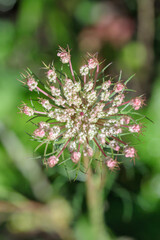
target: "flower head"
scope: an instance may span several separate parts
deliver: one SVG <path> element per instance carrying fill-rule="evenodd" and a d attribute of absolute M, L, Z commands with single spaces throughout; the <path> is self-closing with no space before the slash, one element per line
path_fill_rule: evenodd
<path fill-rule="evenodd" d="M 106 164 L 109 169 L 113 171 L 114 169 L 119 168 L 119 163 L 115 160 L 111 158 L 107 158 L 106 160 Z"/>
<path fill-rule="evenodd" d="M 98 63 L 99 64 L 97 59 L 93 57 L 94 58 L 90 58 L 88 61 L 88 65 L 89 69 L 93 69 L 97 67 Z"/>
<path fill-rule="evenodd" d="M 125 87 L 125 85 L 123 84 L 118 82 L 115 86 L 114 88 L 115 92 L 121 92 Z"/>
<path fill-rule="evenodd" d="M 105 81 L 102 85 L 102 90 L 108 90 L 108 88 L 109 88 L 111 84 L 111 80 L 107 80 L 109 81 Z"/>
<path fill-rule="evenodd" d="M 54 67 L 53 67 L 47 71 L 47 77 L 49 81 L 50 82 L 54 82 L 55 84 L 57 76 L 57 75 L 55 71 Z"/>
<path fill-rule="evenodd" d="M 34 110 L 26 105 L 27 104 L 23 104 L 21 108 L 20 107 L 21 113 L 23 113 L 29 116 L 33 116 L 34 114 Z"/>
<path fill-rule="evenodd" d="M 129 124 L 131 119 L 131 117 L 127 116 L 123 116 L 120 120 L 120 122 L 122 125 L 125 124 Z"/>
<path fill-rule="evenodd" d="M 136 133 L 140 132 L 141 128 L 139 124 L 135 124 L 130 126 L 129 127 L 129 131 L 132 132 L 138 132 Z"/>
<path fill-rule="evenodd" d="M 48 110 L 52 109 L 52 105 L 50 103 L 48 99 L 42 99 L 44 98 L 40 99 L 40 102 L 43 107 L 47 110 Z"/>
<path fill-rule="evenodd" d="M 78 163 L 79 162 L 81 157 L 81 153 L 79 152 L 73 152 L 71 155 L 71 159 L 74 163 Z"/>
<path fill-rule="evenodd" d="M 124 134 L 140 133 L 140 125 L 137 119 L 135 121 L 129 112 L 139 109 L 143 104 L 143 99 L 138 97 L 125 102 L 125 92 L 123 91 L 126 87 L 125 82 L 111 82 L 110 78 L 103 76 L 103 72 L 99 71 L 99 64 L 97 58 L 91 55 L 87 65 L 80 66 L 80 76 L 75 76 L 72 68 L 70 50 L 66 50 L 60 47 L 58 54 L 62 63 L 69 63 L 70 75 L 60 73 L 53 65 L 46 66 L 47 72 L 47 79 L 45 86 L 42 86 L 40 81 L 36 79 L 34 74 L 30 70 L 27 76 L 23 75 L 23 84 L 27 85 L 30 91 L 36 91 L 39 95 L 38 100 L 35 107 L 32 101 L 32 108 L 23 103 L 20 111 L 29 116 L 35 116 L 36 120 L 42 116 L 44 120 L 37 123 L 38 127 L 31 135 L 37 141 L 41 142 L 40 146 L 46 143 L 45 154 L 51 155 L 53 153 L 48 153 L 48 146 L 50 143 L 55 154 L 47 159 L 47 163 L 49 167 L 54 167 L 62 159 L 61 154 L 68 149 L 70 153 L 70 160 L 75 164 L 79 163 L 83 165 L 82 154 L 94 159 L 94 155 L 97 149 L 106 161 L 107 167 L 112 170 L 118 167 L 118 160 L 114 160 L 114 153 L 116 156 L 124 154 L 125 157 L 135 158 L 136 154 L 135 148 L 127 144 L 123 139 Z M 100 85 L 100 81 L 97 76 L 103 77 L 104 82 Z M 92 71 L 95 67 L 97 71 Z M 89 70 L 91 74 L 88 76 Z"/>
<path fill-rule="evenodd" d="M 80 74 L 83 76 L 87 75 L 89 72 L 89 67 L 86 65 L 85 65 L 81 67 L 80 70 Z"/>
<path fill-rule="evenodd" d="M 59 58 L 60 56 L 61 61 L 63 64 L 68 63 L 69 63 L 70 59 L 70 51 L 68 47 L 68 51 L 61 47 L 59 47 L 59 51 L 57 55 Z"/>
<path fill-rule="evenodd" d="M 43 138 L 45 136 L 45 132 L 44 129 L 40 128 L 39 128 L 35 130 L 33 134 L 36 138 L 37 137 Z"/>
<path fill-rule="evenodd" d="M 50 156 L 52 157 L 49 157 L 47 162 L 48 166 L 52 168 L 53 167 L 58 163 L 59 159 L 55 156 Z"/>
<path fill-rule="evenodd" d="M 144 99 L 140 97 L 135 97 L 137 98 L 132 99 L 130 103 L 135 110 L 140 110 L 138 109 L 142 107 L 144 103 Z"/>
<path fill-rule="evenodd" d="M 27 84 L 29 88 L 30 91 L 32 91 L 36 88 L 38 84 L 34 79 L 35 78 L 30 77 L 32 78 L 28 78 L 27 80 Z"/>
<path fill-rule="evenodd" d="M 129 146 L 125 147 L 124 151 L 125 157 L 135 158 L 136 154 L 136 151 L 134 147 L 127 147 Z"/>

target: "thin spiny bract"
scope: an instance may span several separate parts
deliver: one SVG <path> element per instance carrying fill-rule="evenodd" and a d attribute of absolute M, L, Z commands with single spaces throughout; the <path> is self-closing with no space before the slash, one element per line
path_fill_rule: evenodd
<path fill-rule="evenodd" d="M 127 158 L 135 159 L 137 153 L 134 147 L 124 141 L 123 137 L 128 134 L 140 134 L 143 125 L 133 118 L 135 111 L 142 107 L 144 100 L 141 96 L 129 100 L 125 100 L 125 95 L 129 90 L 126 85 L 132 77 L 125 81 L 121 81 L 121 73 L 116 83 L 110 76 L 105 76 L 104 72 L 110 64 L 100 71 L 100 64 L 96 55 L 87 54 L 87 63 L 80 67 L 79 73 L 73 72 L 69 47 L 67 50 L 60 47 L 57 55 L 63 64 L 67 64 L 70 70 L 70 77 L 65 73 L 57 70 L 53 64 L 49 65 L 45 65 L 47 79 L 44 85 L 37 78 L 28 68 L 27 75 L 22 74 L 22 83 L 27 86 L 30 91 L 36 91 L 38 97 L 39 109 L 27 106 L 25 103 L 20 107 L 21 112 L 33 118 L 43 117 L 44 120 L 37 123 L 37 127 L 31 135 L 33 139 L 40 142 L 39 147 L 45 144 L 44 158 L 46 163 L 49 167 L 53 167 L 57 164 L 62 164 L 64 159 L 60 158 L 64 151 L 69 150 L 70 154 L 69 160 L 75 164 L 79 164 L 83 165 L 83 156 L 87 156 L 94 160 L 94 155 L 97 150 L 101 153 L 101 160 L 110 170 L 119 169 L 119 163 L 117 159 L 117 155 L 123 155 Z M 52 144 L 53 152 L 47 153 L 48 145 Z"/>

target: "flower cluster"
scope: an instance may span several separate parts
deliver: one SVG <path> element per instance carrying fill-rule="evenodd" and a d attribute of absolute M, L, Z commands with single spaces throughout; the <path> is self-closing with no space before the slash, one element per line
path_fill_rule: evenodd
<path fill-rule="evenodd" d="M 61 74 L 60 71 L 57 71 L 54 65 L 45 65 L 47 81 L 43 87 L 33 73 L 29 70 L 26 75 L 22 75 L 22 82 L 27 86 L 30 91 L 36 91 L 40 97 L 38 98 L 39 110 L 34 107 L 31 108 L 24 103 L 20 109 L 25 114 L 36 118 L 42 116 L 45 120 L 37 123 L 37 129 L 32 133 L 32 137 L 36 140 L 40 142 L 40 146 L 52 144 L 54 152 L 48 153 L 45 147 L 45 156 L 48 167 L 53 167 L 60 161 L 60 157 L 65 149 L 69 149 L 71 161 L 75 164 L 82 162 L 82 156 L 93 157 L 98 148 L 103 157 L 101 158 L 108 168 L 112 170 L 119 167 L 117 156 L 123 154 L 126 158 L 130 158 L 134 159 L 136 155 L 136 151 L 134 147 L 125 142 L 123 138 L 127 134 L 136 134 L 141 132 L 142 126 L 138 120 L 133 118 L 135 110 L 140 109 L 144 103 L 143 97 L 137 97 L 130 100 L 125 100 L 125 94 L 128 90 L 126 84 L 129 81 L 122 82 L 121 78 L 116 82 L 107 76 L 103 77 L 103 81 L 100 86 L 100 81 L 102 77 L 103 70 L 100 71 L 100 64 L 96 56 L 88 55 L 88 62 L 84 65 L 80 67 L 80 76 L 73 71 L 69 47 L 67 50 L 60 47 L 59 51 L 57 55 L 63 64 L 68 64 L 71 74 L 69 77 L 66 73 Z"/>

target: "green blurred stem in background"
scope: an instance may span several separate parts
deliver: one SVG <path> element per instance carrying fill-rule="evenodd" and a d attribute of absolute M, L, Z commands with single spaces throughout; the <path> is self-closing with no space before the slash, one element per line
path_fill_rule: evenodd
<path fill-rule="evenodd" d="M 93 173 L 93 172 L 90 165 L 90 161 L 88 157 L 89 156 L 84 156 L 84 163 L 87 170 L 86 185 L 86 192 L 87 204 L 89 213 L 90 223 L 93 229 L 92 228 L 94 239 L 92 240 L 110 240 L 111 238 L 108 232 L 107 231 L 107 227 L 105 226 L 104 217 L 104 203 L 103 199 L 104 193 L 104 187 L 106 176 L 106 172 L 100 172 L 99 170 L 95 173 Z"/>

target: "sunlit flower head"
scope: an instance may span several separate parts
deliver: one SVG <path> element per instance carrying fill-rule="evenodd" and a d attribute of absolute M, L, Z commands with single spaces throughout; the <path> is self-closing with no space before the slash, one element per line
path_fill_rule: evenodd
<path fill-rule="evenodd" d="M 35 119 L 37 127 L 31 135 L 33 139 L 40 142 L 39 148 L 45 144 L 45 150 L 44 154 L 45 162 L 49 167 L 53 167 L 66 161 L 71 161 L 73 165 L 78 164 L 83 165 L 83 157 L 94 158 L 95 153 L 99 150 L 99 161 L 101 161 L 111 170 L 119 168 L 118 157 L 120 155 L 129 158 L 136 158 L 136 151 L 134 147 L 125 142 L 123 138 L 127 135 L 132 133 L 136 134 L 141 131 L 141 126 L 138 118 L 134 119 L 134 112 L 144 105 L 144 100 L 140 97 L 129 100 L 126 94 L 128 90 L 126 84 L 128 81 L 122 81 L 119 77 L 117 82 L 110 77 L 104 75 L 104 69 L 101 69 L 101 64 L 98 60 L 97 55 L 88 55 L 88 64 L 82 65 L 77 73 L 73 71 L 69 47 L 67 50 L 60 47 L 58 54 L 57 54 L 63 64 L 67 64 L 71 74 L 57 70 L 53 64 L 49 65 L 45 64 L 46 74 L 47 78 L 43 86 L 41 83 L 29 69 L 26 75 L 22 74 L 22 78 L 21 82 L 27 86 L 30 91 L 36 91 L 38 96 L 36 101 L 32 100 L 31 108 L 24 103 L 20 109 L 25 114 Z M 71 156 L 65 159 L 65 152 Z M 38 121 L 39 117 L 42 120 Z"/>

